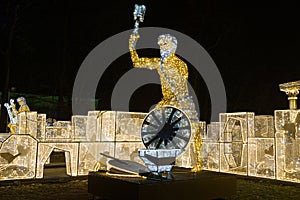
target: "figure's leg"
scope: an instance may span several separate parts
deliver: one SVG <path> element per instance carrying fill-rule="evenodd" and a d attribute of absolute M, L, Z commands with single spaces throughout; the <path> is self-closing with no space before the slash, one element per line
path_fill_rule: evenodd
<path fill-rule="evenodd" d="M 16 124 L 13 124 L 9 123 L 8 126 L 9 130 L 10 128 L 10 133 L 12 134 L 16 134 Z"/>
<path fill-rule="evenodd" d="M 194 133 L 193 134 L 193 147 L 195 154 L 196 159 L 195 160 L 195 164 L 192 169 L 191 171 L 194 172 L 200 172 L 202 169 L 201 152 L 202 144 L 202 140 L 200 134 L 200 128 L 198 123 L 192 123 L 192 129 Z"/>

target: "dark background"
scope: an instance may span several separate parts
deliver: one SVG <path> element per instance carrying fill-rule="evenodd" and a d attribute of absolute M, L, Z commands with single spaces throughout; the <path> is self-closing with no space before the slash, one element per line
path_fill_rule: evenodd
<path fill-rule="evenodd" d="M 133 28 L 134 23 L 132 15 L 134 4 L 145 4 L 147 8 L 145 19 L 141 27 L 151 26 L 167 28 L 182 32 L 194 39 L 202 45 L 214 60 L 223 78 L 227 95 L 227 112 L 252 111 L 258 114 L 268 114 L 273 115 L 274 109 L 288 109 L 288 103 L 286 95 L 279 91 L 278 84 L 286 82 L 299 80 L 300 71 L 299 50 L 300 45 L 299 8 L 284 1 L 280 3 L 270 2 L 227 0 L 187 0 L 179 2 L 158 0 L 138 1 L 121 0 L 117 1 L 96 1 L 92 0 L 82 1 L 60 0 L 0 0 L 0 83 L 2 94 L 2 104 L 8 101 L 8 90 L 11 95 L 26 94 L 57 97 L 56 106 L 47 108 L 37 107 L 28 100 L 31 110 L 47 113 L 49 117 L 70 120 L 71 112 L 71 97 L 73 84 L 78 70 L 83 60 L 93 48 L 109 37 L 126 30 Z M 113 88 L 120 77 L 132 67 L 129 54 L 125 54 L 118 59 L 106 70 L 99 83 L 99 89 L 97 93 L 97 108 L 101 110 L 110 110 L 110 99 Z M 136 91 L 131 98 L 130 107 L 131 111 L 148 111 L 149 107 L 160 100 L 161 96 L 160 86 L 154 85 L 145 85 Z M 199 74 L 189 65 L 190 76 L 189 80 L 197 94 L 199 101 L 201 113 L 200 118 L 208 122 L 210 118 L 210 100 L 206 86 Z M 155 50 L 140 51 L 141 55 L 154 56 L 159 56 L 159 52 Z M 7 115 L 5 109 L 1 116 Z"/>

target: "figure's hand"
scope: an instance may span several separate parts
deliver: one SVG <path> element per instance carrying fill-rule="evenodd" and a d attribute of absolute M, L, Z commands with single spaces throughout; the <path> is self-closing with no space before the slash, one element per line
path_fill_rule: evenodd
<path fill-rule="evenodd" d="M 10 108 L 9 104 L 8 103 L 4 103 L 4 105 L 6 108 Z"/>
<path fill-rule="evenodd" d="M 135 50 L 136 46 L 136 44 L 139 38 L 140 38 L 139 34 L 132 34 L 130 35 L 129 44 L 129 49 L 131 50 Z"/>

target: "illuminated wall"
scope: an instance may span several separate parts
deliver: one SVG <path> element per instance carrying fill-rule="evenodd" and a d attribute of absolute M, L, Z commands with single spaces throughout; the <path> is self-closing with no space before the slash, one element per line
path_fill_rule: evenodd
<path fill-rule="evenodd" d="M 86 115 L 73 115 L 70 121 L 56 121 L 53 126 L 47 126 L 46 115 L 35 112 L 22 113 L 18 116 L 20 121 L 17 128 L 18 134 L 0 134 L 0 180 L 42 178 L 45 163 L 49 162 L 50 154 L 54 151 L 65 152 L 67 174 L 71 176 L 86 175 L 91 171 L 96 171 L 100 169 L 107 169 L 106 163 L 109 158 L 105 157 L 101 153 L 120 159 L 129 160 L 144 164 L 138 155 L 138 149 L 145 149 L 144 145 L 141 140 L 140 130 L 143 120 L 148 113 L 108 111 L 91 111 Z M 201 154 L 202 168 L 206 170 L 274 179 L 295 182 L 300 182 L 300 110 L 275 110 L 274 116 L 266 115 L 255 115 L 251 112 L 227 113 L 220 113 L 219 122 L 212 122 L 208 124 L 199 121 L 200 133 L 203 141 Z M 176 166 L 183 167 L 191 167 L 194 155 L 192 150 L 189 148 L 176 159 Z"/>
<path fill-rule="evenodd" d="M 203 169 L 213 171 L 267 178 L 295 182 L 300 182 L 300 110 L 275 110 L 275 117 L 268 115 L 261 115 L 255 116 L 254 113 L 220 113 L 220 122 L 213 122 L 207 125 L 207 134 L 203 138 L 202 153 Z"/>
<path fill-rule="evenodd" d="M 300 110 L 275 110 L 275 120 L 276 142 L 276 163 L 277 179 L 282 180 L 296 182 L 300 183 Z"/>
<path fill-rule="evenodd" d="M 274 121 L 273 116 L 262 115 L 260 116 L 255 116 L 255 130 L 254 135 L 249 135 L 248 140 L 248 176 L 254 176 L 275 179 L 275 149 L 274 126 Z"/>
<path fill-rule="evenodd" d="M 120 112 L 112 111 L 89 111 L 87 115 L 76 115 L 72 116 L 71 121 L 57 121 L 51 126 L 47 126 L 45 114 L 39 114 L 36 112 L 19 113 L 19 123 L 17 127 L 18 134 L 11 135 L 6 133 L 0 135 L 0 180 L 26 179 L 35 178 L 43 178 L 44 165 L 49 162 L 51 153 L 57 151 L 65 153 L 66 167 L 67 174 L 71 176 L 86 175 L 91 171 L 96 171 L 100 169 L 106 169 L 106 165 L 107 157 L 99 155 L 102 153 L 121 159 L 126 159 L 143 163 L 139 157 L 137 150 L 144 147 L 140 137 L 140 130 L 143 120 L 147 113 Z"/>
<path fill-rule="evenodd" d="M 26 179 L 35 178 L 36 172 L 36 164 L 37 146 L 37 142 L 32 136 L 28 135 L 10 135 L 5 139 L 1 145 L 0 152 L 0 180 Z"/>
<path fill-rule="evenodd" d="M 220 172 L 232 173 L 237 174 L 243 175 L 247 175 L 248 166 L 247 165 L 248 153 L 247 155 L 248 141 L 248 135 L 254 134 L 254 113 L 248 112 L 243 112 L 239 113 L 220 113 L 221 130 L 220 141 Z"/>

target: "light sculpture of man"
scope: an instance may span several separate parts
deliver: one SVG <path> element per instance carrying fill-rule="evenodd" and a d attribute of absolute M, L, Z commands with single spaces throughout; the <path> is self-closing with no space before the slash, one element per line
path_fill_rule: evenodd
<path fill-rule="evenodd" d="M 139 57 L 139 56 L 136 50 L 136 43 L 140 37 L 136 29 L 133 34 L 130 35 L 129 44 L 129 48 L 132 62 L 134 67 L 139 68 L 145 68 L 153 70 L 157 70 L 160 78 L 161 86 L 163 97 L 159 103 L 155 106 L 173 106 L 180 109 L 184 111 L 192 123 L 192 128 L 193 148 L 196 158 L 193 165 L 193 171 L 201 171 L 201 161 L 200 156 L 202 141 L 200 136 L 199 121 L 193 100 L 189 94 L 188 87 L 188 68 L 185 62 L 175 55 L 175 53 L 177 46 L 177 39 L 173 36 L 169 34 L 163 34 L 158 37 L 158 44 L 160 47 L 160 58 L 155 58 Z"/>
<path fill-rule="evenodd" d="M 30 110 L 29 106 L 27 105 L 26 100 L 24 97 L 21 97 L 17 98 L 17 101 L 20 107 L 19 106 L 18 113 L 25 112 L 29 112 Z"/>

